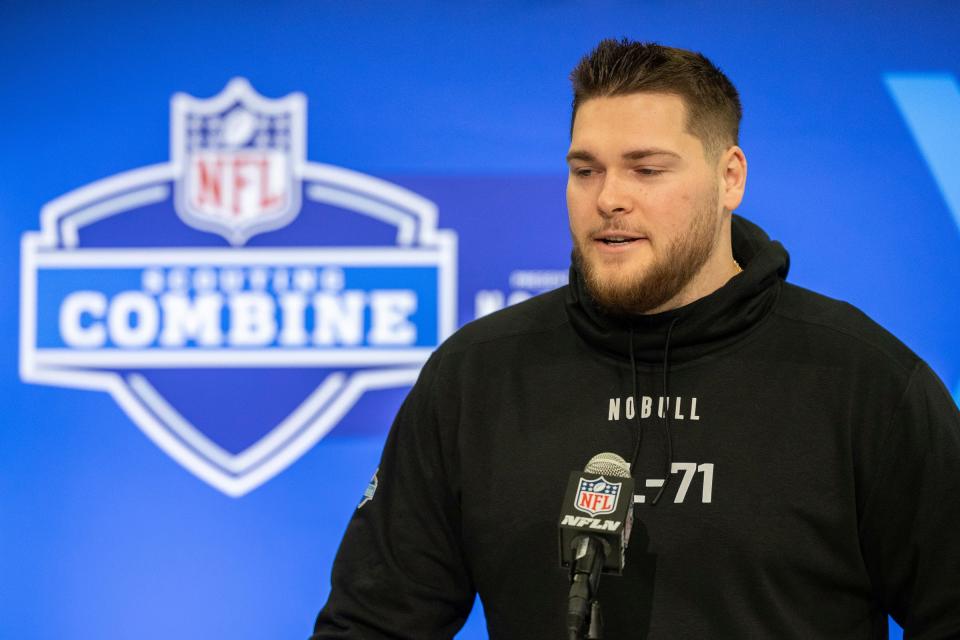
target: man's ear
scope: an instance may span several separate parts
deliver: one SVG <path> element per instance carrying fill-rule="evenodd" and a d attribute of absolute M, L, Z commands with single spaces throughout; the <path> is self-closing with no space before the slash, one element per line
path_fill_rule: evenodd
<path fill-rule="evenodd" d="M 747 164 L 744 151 L 735 144 L 722 153 L 719 161 L 720 181 L 720 202 L 723 208 L 732 212 L 738 208 L 743 198 L 747 174 Z"/>

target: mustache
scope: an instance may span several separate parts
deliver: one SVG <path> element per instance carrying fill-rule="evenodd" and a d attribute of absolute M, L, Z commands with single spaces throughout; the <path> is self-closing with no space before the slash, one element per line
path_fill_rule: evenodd
<path fill-rule="evenodd" d="M 619 232 L 648 237 L 649 235 L 645 229 L 638 227 L 634 227 L 623 223 L 620 220 L 608 222 L 592 229 L 588 233 L 591 238 L 603 233 L 614 233 Z"/>

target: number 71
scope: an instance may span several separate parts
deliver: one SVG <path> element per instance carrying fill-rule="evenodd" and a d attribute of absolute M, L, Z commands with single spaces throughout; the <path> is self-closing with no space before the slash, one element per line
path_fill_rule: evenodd
<path fill-rule="evenodd" d="M 703 504 L 712 502 L 712 498 L 714 467 L 714 463 L 706 463 L 698 465 L 692 462 L 674 462 L 670 472 L 674 474 L 680 471 L 684 473 L 680 485 L 674 500 L 675 503 L 682 503 L 684 500 L 689 489 L 694 476 L 698 471 L 704 474 L 703 484 L 702 499 Z"/>

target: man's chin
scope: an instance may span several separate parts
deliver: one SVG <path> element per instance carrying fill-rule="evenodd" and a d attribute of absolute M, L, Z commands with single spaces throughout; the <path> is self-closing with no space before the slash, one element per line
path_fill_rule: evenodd
<path fill-rule="evenodd" d="M 590 272 L 587 280 L 588 290 L 597 303 L 608 312 L 629 312 L 636 311 L 632 308 L 638 302 L 636 296 L 644 291 L 647 287 L 642 273 L 625 273 L 621 270 L 602 270 Z"/>
<path fill-rule="evenodd" d="M 590 267 L 589 271 L 595 289 L 601 289 L 623 295 L 627 292 L 637 288 L 637 283 L 643 282 L 646 277 L 646 270 L 637 268 L 635 266 L 622 264 L 618 265 L 605 264 L 594 262 Z"/>

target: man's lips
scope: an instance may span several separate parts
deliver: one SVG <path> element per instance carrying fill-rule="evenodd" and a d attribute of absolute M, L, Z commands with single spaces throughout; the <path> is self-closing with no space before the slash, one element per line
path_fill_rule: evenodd
<path fill-rule="evenodd" d="M 615 250 L 627 248 L 647 239 L 645 235 L 631 232 L 611 231 L 594 234 L 592 237 L 594 243 L 604 250 Z"/>

